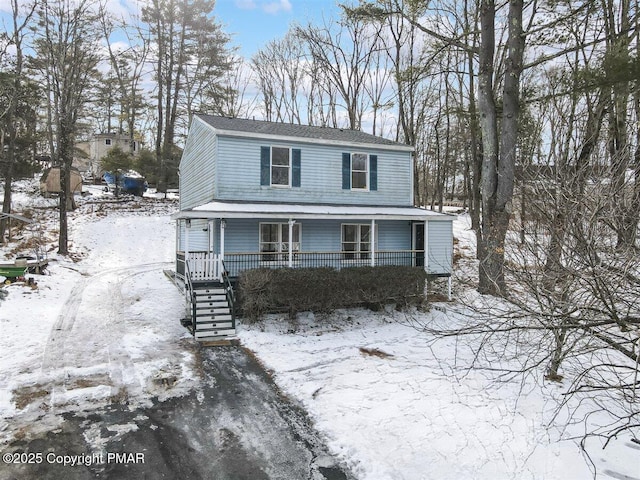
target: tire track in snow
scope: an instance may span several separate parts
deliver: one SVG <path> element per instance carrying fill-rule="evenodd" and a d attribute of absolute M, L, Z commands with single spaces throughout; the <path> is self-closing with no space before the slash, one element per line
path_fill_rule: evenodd
<path fill-rule="evenodd" d="M 80 280 L 73 288 L 52 328 L 43 353 L 39 384 L 49 386 L 50 405 L 64 404 L 68 391 L 104 386 L 101 391 L 93 392 L 101 397 L 118 395 L 125 386 L 133 389 L 132 394 L 138 393 L 141 389 L 140 385 L 125 385 L 123 371 L 134 372 L 135 368 L 131 359 L 122 346 L 122 339 L 125 332 L 123 295 L 122 288 L 124 282 L 139 275 L 168 266 L 171 262 L 156 262 L 125 267 L 110 269 Z M 78 321 L 80 311 L 86 316 Z M 87 299 L 90 294 L 99 297 Z"/>

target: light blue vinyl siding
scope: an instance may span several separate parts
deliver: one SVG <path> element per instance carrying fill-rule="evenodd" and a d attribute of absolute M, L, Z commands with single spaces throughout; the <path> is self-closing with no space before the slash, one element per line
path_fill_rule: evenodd
<path fill-rule="evenodd" d="M 216 191 L 217 199 L 224 200 L 259 201 L 357 205 L 412 206 L 412 161 L 410 152 L 386 150 L 380 149 L 311 144 L 299 142 L 283 143 L 257 139 L 226 137 L 219 137 L 217 147 L 218 161 Z M 301 150 L 301 187 L 261 186 L 261 148 L 265 146 L 275 146 L 296 148 Z M 343 190 L 342 185 L 342 155 L 346 152 L 359 152 L 377 155 L 377 191 L 361 191 Z"/>
<path fill-rule="evenodd" d="M 428 249 L 429 253 L 428 266 L 428 273 L 437 274 L 452 274 L 453 244 L 452 221 L 430 221 L 428 228 Z"/>
<path fill-rule="evenodd" d="M 217 139 L 211 128 L 195 117 L 192 123 L 180 164 L 180 209 L 183 210 L 207 203 L 215 198 L 216 194 L 215 190 Z"/>
<path fill-rule="evenodd" d="M 347 221 L 335 220 L 300 220 L 302 237 L 301 246 L 301 252 L 341 252 L 341 224 L 346 223 L 354 223 L 370 225 L 370 221 L 363 221 L 351 220 Z M 260 222 L 271 223 L 287 223 L 271 220 L 249 219 L 228 219 L 225 235 L 225 253 L 255 253 L 259 251 L 259 226 Z M 376 250 L 411 250 L 411 226 L 409 222 L 401 221 L 384 221 L 376 223 L 378 233 Z"/>
<path fill-rule="evenodd" d="M 189 228 L 188 249 L 190 252 L 199 251 L 208 251 L 209 239 L 208 222 L 204 219 L 193 219 L 191 222 L 191 227 Z M 186 247 L 186 226 L 184 222 L 180 222 L 180 246 L 179 250 L 184 251 Z"/>
<path fill-rule="evenodd" d="M 313 219 L 299 221 L 302 230 L 301 251 L 309 253 L 332 252 L 341 252 L 341 226 L 345 223 L 370 225 L 370 221 Z M 429 221 L 429 237 L 428 246 L 429 250 L 428 273 L 435 274 L 452 274 L 453 241 L 452 221 Z M 259 223 L 286 223 L 286 221 L 259 219 L 227 219 L 225 233 L 225 253 L 259 253 Z M 412 230 L 411 223 L 406 221 L 376 221 L 376 251 L 407 251 L 412 249 Z M 189 234 L 189 251 L 207 251 L 209 246 L 209 225 L 206 220 L 192 219 Z M 213 223 L 213 251 L 220 253 L 219 221 Z M 186 245 L 185 226 L 181 221 L 180 236 L 180 250 L 184 251 Z"/>
<path fill-rule="evenodd" d="M 225 231 L 225 253 L 255 253 L 259 252 L 259 221 L 252 219 L 227 219 Z M 219 245 L 216 245 L 216 251 L 219 252 Z"/>

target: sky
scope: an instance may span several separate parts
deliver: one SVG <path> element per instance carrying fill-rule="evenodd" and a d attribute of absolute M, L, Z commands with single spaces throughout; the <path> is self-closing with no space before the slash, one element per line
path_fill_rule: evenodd
<path fill-rule="evenodd" d="M 239 48 L 239 54 L 248 59 L 270 40 L 284 36 L 292 22 L 297 22 L 303 24 L 310 20 L 321 21 L 323 17 L 327 19 L 338 17 L 340 10 L 337 4 L 339 0 L 217 0 L 213 12 L 218 21 L 223 25 L 223 30 L 232 36 L 232 45 Z M 109 10 L 117 15 L 124 14 L 133 2 L 129 0 L 107 0 Z M 5 25 L 10 24 L 10 18 L 8 14 L 11 10 L 10 0 L 0 0 L 0 20 Z"/>
<path fill-rule="evenodd" d="M 232 44 L 239 47 L 241 56 L 249 58 L 270 40 L 283 37 L 293 21 L 304 24 L 310 20 L 321 21 L 323 17 L 327 19 L 338 17 L 340 10 L 335 0 L 217 0 L 214 10 L 214 14 L 218 20 L 224 27 L 225 32 L 232 35 Z"/>

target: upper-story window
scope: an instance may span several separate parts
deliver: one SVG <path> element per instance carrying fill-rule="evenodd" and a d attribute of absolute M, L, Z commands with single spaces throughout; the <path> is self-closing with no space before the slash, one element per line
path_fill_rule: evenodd
<path fill-rule="evenodd" d="M 369 183 L 368 178 L 369 162 L 368 155 L 361 153 L 353 153 L 351 156 L 351 189 L 361 189 L 365 190 L 368 189 Z"/>
<path fill-rule="evenodd" d="M 107 138 L 106 140 L 105 138 L 105 145 L 109 146 L 110 144 L 111 146 L 111 139 Z"/>
<path fill-rule="evenodd" d="M 342 153 L 342 188 L 348 190 L 369 191 L 373 191 L 377 190 L 377 156 L 358 152 L 353 153 Z"/>
<path fill-rule="evenodd" d="M 283 187 L 301 187 L 301 150 L 294 148 L 276 146 L 266 147 L 268 146 L 261 147 L 260 180 L 260 184 L 264 186 Z"/>
<path fill-rule="evenodd" d="M 290 148 L 275 147 L 271 147 L 271 186 L 290 186 L 291 172 Z"/>

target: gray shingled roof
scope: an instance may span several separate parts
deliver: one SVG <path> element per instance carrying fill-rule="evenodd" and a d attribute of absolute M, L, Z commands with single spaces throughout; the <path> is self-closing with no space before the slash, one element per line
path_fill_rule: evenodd
<path fill-rule="evenodd" d="M 198 117 L 216 129 L 229 132 L 245 132 L 263 135 L 282 136 L 331 141 L 337 141 L 349 143 L 382 145 L 395 146 L 407 148 L 407 145 L 355 130 L 323 127 L 283 123 L 209 115 L 197 114 Z"/>

